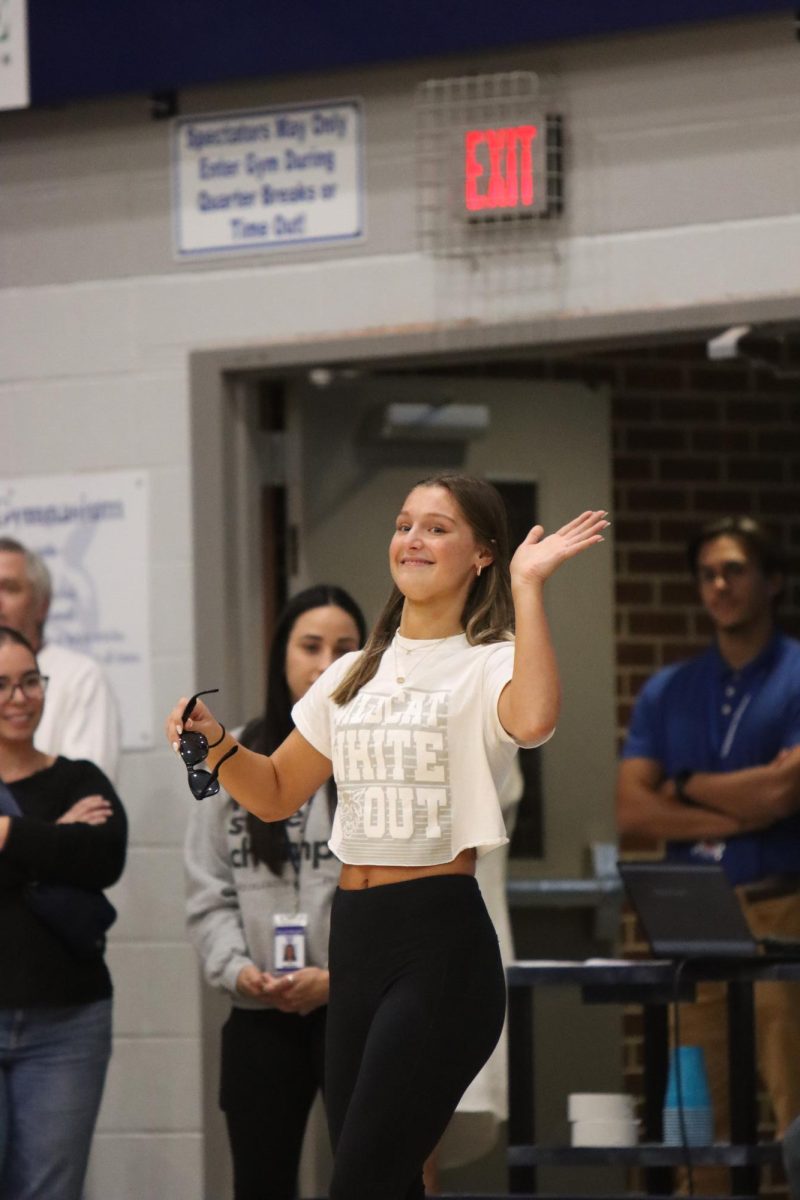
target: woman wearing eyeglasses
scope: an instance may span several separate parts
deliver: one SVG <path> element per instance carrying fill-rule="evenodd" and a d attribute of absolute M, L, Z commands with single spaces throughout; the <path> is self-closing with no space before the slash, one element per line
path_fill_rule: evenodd
<path fill-rule="evenodd" d="M 203 799 L 191 814 L 185 846 L 188 927 L 209 984 L 228 994 L 233 1006 L 222 1032 L 220 1104 L 225 1114 L 233 1167 L 235 1200 L 292 1200 L 296 1195 L 301 1146 L 311 1106 L 323 1082 L 324 1047 L 328 989 L 328 942 L 331 906 L 341 867 L 328 846 L 337 793 L 330 779 L 296 812 L 284 820 L 266 824 L 239 806 L 233 796 L 215 795 Z M 265 712 L 246 726 L 240 744 L 264 755 L 275 750 L 293 729 L 291 709 L 329 665 L 364 644 L 365 628 L 363 613 L 345 590 L 322 584 L 299 593 L 288 604 L 277 622 L 270 651 Z"/>
<path fill-rule="evenodd" d="M 225 785 L 254 813 L 268 822 L 290 815 L 333 771 L 339 799 L 330 845 L 343 864 L 332 912 L 325 1100 L 335 1159 L 329 1200 L 417 1200 L 423 1196 L 422 1163 L 436 1146 L 462 1093 L 489 1056 L 501 1031 L 505 1010 L 504 976 L 495 933 L 474 878 L 476 856 L 506 843 L 498 797 L 519 745 L 538 746 L 552 734 L 560 706 L 559 676 L 543 606 L 544 583 L 563 563 L 600 541 L 608 523 L 601 511 L 588 511 L 546 538 L 540 525 L 533 528 L 508 565 L 508 539 L 503 501 L 490 484 L 465 476 L 441 476 L 421 482 L 403 499 L 388 552 L 394 589 L 361 655 L 344 655 L 306 694 L 293 710 L 295 729 L 269 758 L 241 748 L 222 768 Z M 207 759 L 212 768 L 236 746 L 201 700 L 188 712 L 185 700 L 167 718 L 167 735 L 178 751 L 184 730 L 218 743 Z"/>
<path fill-rule="evenodd" d="M 35 749 L 32 741 L 45 704 L 45 683 L 29 642 L 15 630 L 0 625 L 0 962 L 0 1197 L 4 1200 L 80 1200 L 89 1152 L 111 1048 L 111 979 L 99 946 L 84 954 L 35 911 L 30 887 L 56 885 L 98 893 L 118 880 L 125 862 L 126 816 L 110 782 L 93 763 L 49 756 Z"/>

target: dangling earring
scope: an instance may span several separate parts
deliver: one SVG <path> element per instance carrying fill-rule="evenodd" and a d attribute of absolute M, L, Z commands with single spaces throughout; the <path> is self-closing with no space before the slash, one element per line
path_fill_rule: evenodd
<path fill-rule="evenodd" d="M 477 569 L 477 575 L 478 579 L 481 575 L 482 571 L 482 565 L 483 564 L 479 563 Z"/>

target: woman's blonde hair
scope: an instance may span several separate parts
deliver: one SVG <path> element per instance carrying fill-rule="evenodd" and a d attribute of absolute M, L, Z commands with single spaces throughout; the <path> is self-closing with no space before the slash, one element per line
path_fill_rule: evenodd
<path fill-rule="evenodd" d="M 469 644 L 483 644 L 505 640 L 513 633 L 514 615 L 510 584 L 509 565 L 510 553 L 508 523 L 505 505 L 498 491 L 486 481 L 466 475 L 444 474 L 419 481 L 412 490 L 421 487 L 443 487 L 453 497 L 470 527 L 478 545 L 489 549 L 494 561 L 473 581 L 460 619 Z M 331 695 L 335 703 L 342 705 L 351 700 L 376 673 L 381 658 L 399 626 L 405 597 L 395 585 L 357 661 Z"/>

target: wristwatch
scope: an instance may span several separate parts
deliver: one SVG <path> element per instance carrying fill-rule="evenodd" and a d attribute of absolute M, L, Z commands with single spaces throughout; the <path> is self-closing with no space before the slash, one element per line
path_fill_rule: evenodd
<path fill-rule="evenodd" d="M 683 804 L 691 806 L 698 806 L 698 803 L 686 793 L 685 789 L 693 773 L 690 769 L 677 772 L 673 779 L 677 797 Z"/>

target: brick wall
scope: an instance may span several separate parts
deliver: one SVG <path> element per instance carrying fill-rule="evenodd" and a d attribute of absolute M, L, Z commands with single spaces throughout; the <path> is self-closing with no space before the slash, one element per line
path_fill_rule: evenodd
<path fill-rule="evenodd" d="M 620 737 L 624 734 L 633 701 L 645 678 L 658 667 L 692 653 L 707 643 L 709 629 L 687 574 L 684 546 L 690 533 L 703 522 L 728 513 L 747 513 L 767 523 L 791 555 L 792 579 L 781 610 L 781 622 L 789 632 L 800 634 L 800 380 L 781 381 L 747 366 L 711 364 L 702 359 L 704 348 L 688 346 L 654 352 L 650 359 L 619 362 L 613 400 L 617 617 L 618 719 Z"/>

